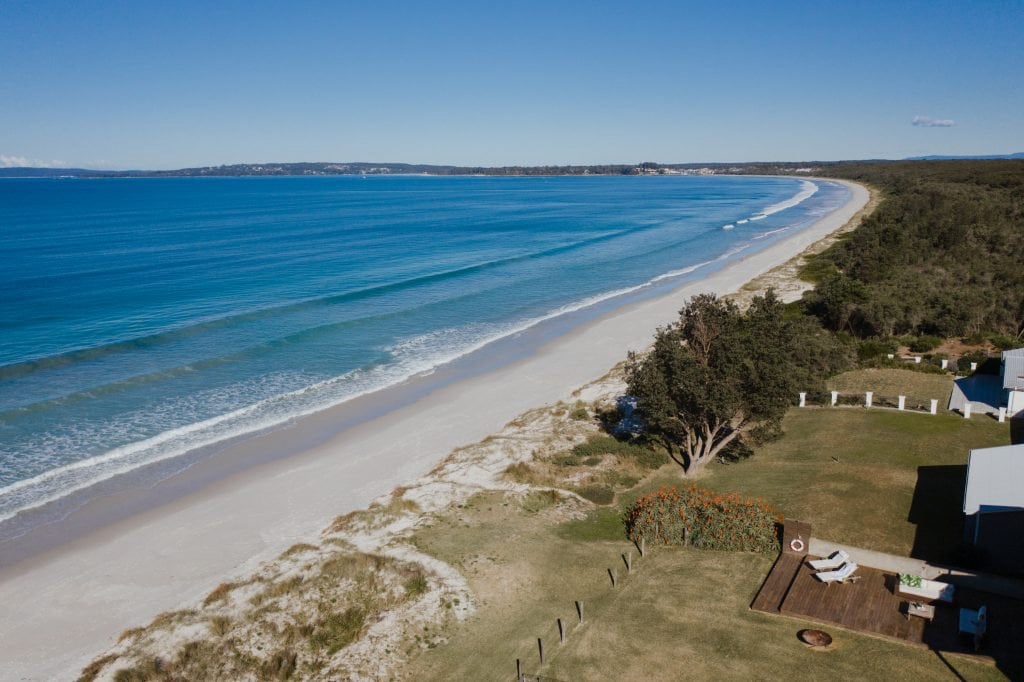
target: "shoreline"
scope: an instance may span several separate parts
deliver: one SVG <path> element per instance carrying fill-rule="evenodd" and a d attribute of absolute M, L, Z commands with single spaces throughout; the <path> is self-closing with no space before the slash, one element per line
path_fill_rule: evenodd
<path fill-rule="evenodd" d="M 317 535 L 335 515 L 362 508 L 397 486 L 426 474 L 454 449 L 499 431 L 509 420 L 537 405 L 552 403 L 606 372 L 632 350 L 646 349 L 657 326 L 673 319 L 683 298 L 705 290 L 726 294 L 804 252 L 807 247 L 846 225 L 867 202 L 868 192 L 862 185 L 843 182 L 851 191 L 849 202 L 807 228 L 664 295 L 619 308 L 541 344 L 534 353 L 492 370 L 435 388 L 401 406 L 327 438 L 305 432 L 312 418 L 332 419 L 332 409 L 297 421 L 285 428 L 235 445 L 244 448 L 260 441 L 266 451 L 279 451 L 282 440 L 292 439 L 294 455 L 252 467 L 186 495 L 114 523 L 0 572 L 0 594 L 9 608 L 0 636 L 20 657 L 7 668 L 16 675 L 35 680 L 76 674 L 88 659 L 111 644 L 118 631 L 149 620 L 155 613 L 201 597 L 223 578 L 250 572 L 291 544 Z"/>

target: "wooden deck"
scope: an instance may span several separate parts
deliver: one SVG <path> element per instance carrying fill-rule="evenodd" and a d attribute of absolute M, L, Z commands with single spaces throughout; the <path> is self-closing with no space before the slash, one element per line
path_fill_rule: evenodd
<path fill-rule="evenodd" d="M 782 552 L 750 605 L 755 610 L 825 624 L 830 624 L 939 651 L 973 656 L 996 664 L 1002 671 L 1024 671 L 1024 648 L 1019 645 L 1024 632 L 1024 603 L 1017 600 L 958 587 L 955 605 L 937 604 L 934 621 L 906 615 L 906 600 L 896 595 L 897 575 L 862 566 L 854 574 L 860 579 L 844 584 L 826 584 L 819 581 L 806 560 L 816 558 L 799 554 Z M 989 634 L 980 655 L 974 652 L 970 642 L 961 638 L 958 632 L 959 607 L 976 608 L 983 604 L 989 607 Z"/>

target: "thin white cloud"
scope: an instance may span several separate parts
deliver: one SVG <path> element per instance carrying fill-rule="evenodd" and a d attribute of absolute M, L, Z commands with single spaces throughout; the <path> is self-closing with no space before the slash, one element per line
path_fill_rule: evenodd
<path fill-rule="evenodd" d="M 955 121 L 951 119 L 935 119 L 928 116 L 914 116 L 911 122 L 913 126 L 924 127 L 952 127 L 956 125 Z"/>
<path fill-rule="evenodd" d="M 30 159 L 26 157 L 0 154 L 0 167 L 8 168 L 15 167 L 52 168 L 59 168 L 66 167 L 67 163 L 63 161 L 57 160 L 46 161 L 34 159 Z"/>

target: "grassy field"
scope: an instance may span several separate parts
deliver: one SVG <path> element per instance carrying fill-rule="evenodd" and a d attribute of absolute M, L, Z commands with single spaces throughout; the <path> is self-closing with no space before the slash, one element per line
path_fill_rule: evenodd
<path fill-rule="evenodd" d="M 907 369 L 863 369 L 843 373 L 828 380 L 828 388 L 842 393 L 862 393 L 872 390 L 876 396 L 889 398 L 894 401 L 898 395 L 905 395 L 910 403 L 928 405 L 931 399 L 938 399 L 939 409 L 944 409 L 948 404 L 953 385 L 952 376 L 926 373 Z"/>
<path fill-rule="evenodd" d="M 957 544 L 960 534 L 962 495 L 968 450 L 1009 443 L 1009 432 L 1006 425 L 982 418 L 968 421 L 954 415 L 901 414 L 896 412 L 825 408 L 791 411 L 784 423 L 785 437 L 762 448 L 749 460 L 736 465 L 714 465 L 705 476 L 706 485 L 724 491 L 735 491 L 764 498 L 787 516 L 812 523 L 815 535 L 842 543 L 898 554 L 941 560 L 943 551 Z"/>
<path fill-rule="evenodd" d="M 837 644 L 829 653 L 809 651 L 795 637 L 807 623 L 750 611 L 749 605 L 774 557 L 744 553 L 709 552 L 690 548 L 651 548 L 642 560 L 633 550 L 633 572 L 627 575 L 621 555 L 633 548 L 623 541 L 593 539 L 582 523 L 552 524 L 560 507 L 535 512 L 535 505 L 510 502 L 499 494 L 485 493 L 472 500 L 457 521 L 446 522 L 418 534 L 416 544 L 463 569 L 481 608 L 468 622 L 441 632 L 424 632 L 423 645 L 413 653 L 403 679 L 512 679 L 518 657 L 526 673 L 543 675 L 547 680 L 781 679 L 798 669 L 802 678 L 949 680 L 949 668 L 932 652 L 854 633 L 833 631 Z M 966 680 L 1005 679 L 996 668 L 953 658 L 950 665 Z M 557 618 L 567 624 L 567 643 L 558 644 Z M 584 624 L 578 625 L 574 601 L 584 602 Z M 539 662 L 537 638 L 544 640 L 546 658 L 543 667 Z M 612 589 L 607 569 L 617 569 L 618 586 Z"/>
<path fill-rule="evenodd" d="M 858 679 L 950 679 L 950 669 L 935 653 L 844 631 L 831 652 L 808 651 L 795 639 L 804 622 L 752 612 L 748 607 L 774 557 L 750 554 L 709 552 L 687 548 L 652 548 L 628 576 L 621 555 L 631 548 L 622 538 L 621 509 L 642 492 L 680 479 L 677 471 L 665 466 L 610 506 L 588 511 L 580 501 L 536 493 L 522 500 L 499 492 L 481 493 L 454 516 L 440 518 L 413 538 L 419 548 L 459 568 L 467 578 L 481 608 L 469 621 L 441 632 L 424 633 L 423 645 L 412 653 L 402 677 L 413 679 L 497 679 L 513 676 L 516 657 L 524 661 L 524 670 L 554 679 L 777 679 L 799 670 L 801 677 L 836 676 Z M 760 449 L 752 459 L 737 464 L 712 466 L 699 480 L 707 487 L 761 496 L 787 515 L 814 523 L 816 536 L 907 555 L 923 542 L 921 529 L 914 519 L 920 504 L 926 506 L 925 518 L 941 518 L 960 507 L 958 482 L 946 475 L 947 490 L 915 494 L 919 473 L 933 471 L 961 473 L 968 448 L 1007 443 L 1008 429 L 991 421 L 849 409 L 794 409 L 785 421 L 786 437 Z M 948 662 L 964 680 L 1005 679 L 998 669 L 952 657 Z M 557 617 L 568 625 L 567 644 L 558 645 Z M 585 623 L 577 626 L 573 601 L 584 601 Z M 537 637 L 545 639 L 546 663 L 538 665 Z M 607 569 L 616 568 L 620 585 L 612 590 Z M 935 545 L 953 536 L 942 524 Z"/>

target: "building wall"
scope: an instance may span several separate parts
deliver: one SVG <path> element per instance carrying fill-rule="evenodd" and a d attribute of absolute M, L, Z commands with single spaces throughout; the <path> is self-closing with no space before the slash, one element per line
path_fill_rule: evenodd
<path fill-rule="evenodd" d="M 1014 390 L 1008 391 L 1007 410 L 1008 415 L 1013 416 L 1024 411 L 1024 391 Z"/>
<path fill-rule="evenodd" d="M 969 516 L 965 525 L 965 534 L 975 535 L 974 546 L 983 552 L 987 569 L 1010 575 L 1024 575 L 1024 544 L 1019 540 L 1024 534 L 1024 511 L 999 512 L 981 513 Z"/>

